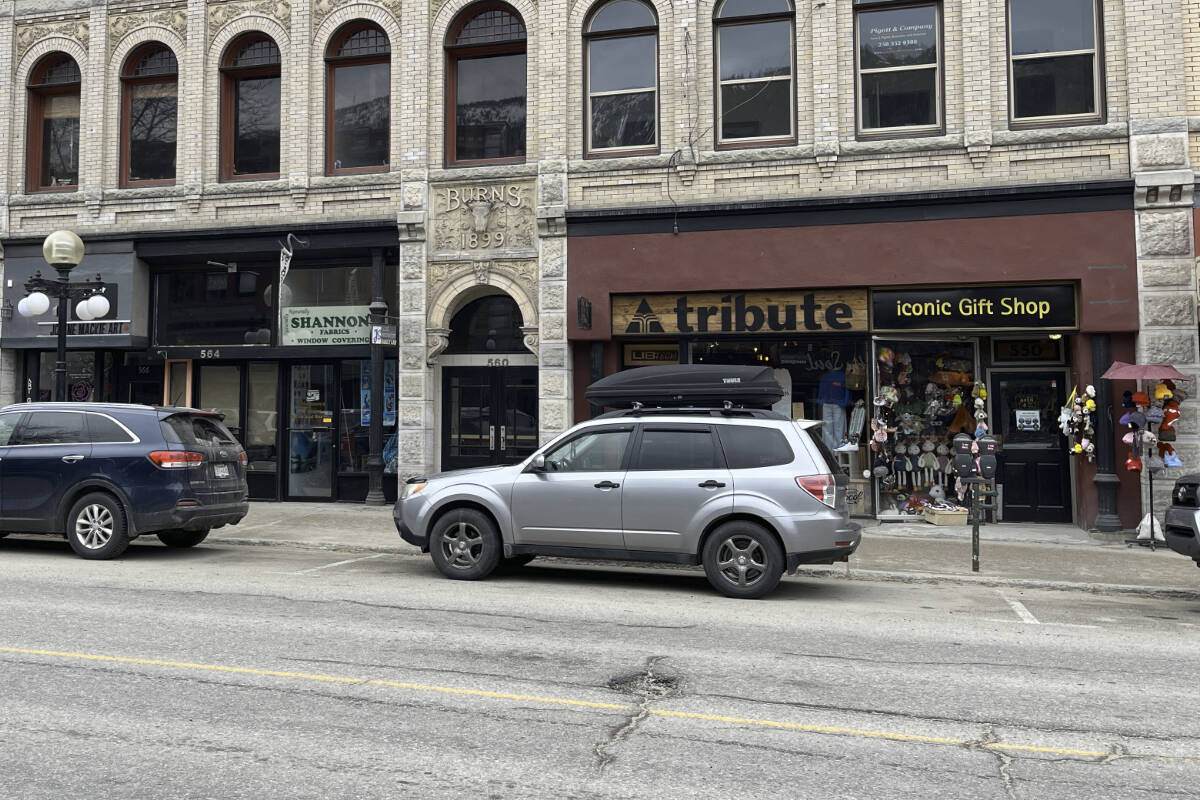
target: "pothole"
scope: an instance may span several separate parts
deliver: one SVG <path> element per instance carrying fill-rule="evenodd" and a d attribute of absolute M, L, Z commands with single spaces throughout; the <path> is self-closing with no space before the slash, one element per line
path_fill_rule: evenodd
<path fill-rule="evenodd" d="M 668 676 L 655 674 L 651 669 L 645 672 L 613 678 L 607 685 L 610 689 L 647 700 L 663 699 L 677 697 L 683 693 L 679 679 Z"/>

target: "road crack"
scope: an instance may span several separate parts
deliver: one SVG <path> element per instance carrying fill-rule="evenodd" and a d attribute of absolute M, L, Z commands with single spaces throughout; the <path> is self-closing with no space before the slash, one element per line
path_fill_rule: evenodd
<path fill-rule="evenodd" d="M 611 731 L 606 739 L 595 746 L 594 751 L 598 771 L 602 773 L 616 758 L 613 750 L 630 736 L 650 714 L 650 704 L 654 701 L 680 695 L 679 682 L 673 678 L 655 673 L 655 669 L 660 661 L 664 660 L 666 656 L 653 656 L 648 659 L 644 672 L 615 678 L 608 683 L 610 689 L 630 694 L 640 699 L 633 712 L 625 722 Z"/>

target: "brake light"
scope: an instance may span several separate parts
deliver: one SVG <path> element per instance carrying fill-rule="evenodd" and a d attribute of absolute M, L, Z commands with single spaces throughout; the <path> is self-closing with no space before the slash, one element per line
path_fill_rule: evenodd
<path fill-rule="evenodd" d="M 247 454 L 243 451 L 239 453 L 238 460 L 239 464 L 244 467 L 247 466 L 248 462 Z"/>
<path fill-rule="evenodd" d="M 815 499 L 832 508 L 836 506 L 836 482 L 834 476 L 826 474 L 827 475 L 799 476 L 795 479 L 798 486 L 806 491 Z"/>
<path fill-rule="evenodd" d="M 164 469 L 184 469 L 200 467 L 204 460 L 203 453 L 186 451 L 154 451 L 149 453 L 147 457 L 157 466 Z"/>

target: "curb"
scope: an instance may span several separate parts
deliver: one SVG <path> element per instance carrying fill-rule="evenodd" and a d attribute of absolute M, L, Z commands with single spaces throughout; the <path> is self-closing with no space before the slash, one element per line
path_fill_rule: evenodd
<path fill-rule="evenodd" d="M 1150 598 L 1200 601 L 1200 590 L 1177 587 L 1157 587 L 1120 584 L 1088 583 L 985 576 L 914 572 L 895 572 L 847 567 L 800 567 L 794 575 L 801 577 L 829 578 L 847 581 L 997 587 L 1083 592 L 1094 594 L 1127 594 Z M 313 551 L 390 554 L 410 558 L 427 558 L 424 554 L 412 547 L 357 545 L 338 543 L 318 543 L 268 539 L 222 537 L 212 538 L 207 542 L 237 546 L 282 547 Z M 540 557 L 539 562 L 569 565 L 586 564 L 627 568 L 691 570 L 699 570 L 699 567 L 675 564 Z"/>

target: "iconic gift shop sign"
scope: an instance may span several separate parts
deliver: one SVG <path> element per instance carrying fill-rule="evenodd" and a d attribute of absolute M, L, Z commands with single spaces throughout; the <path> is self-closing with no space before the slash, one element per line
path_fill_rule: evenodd
<path fill-rule="evenodd" d="M 281 343 L 285 345 L 335 345 L 366 344 L 370 342 L 371 319 L 369 309 L 362 306 L 336 306 L 296 307 L 283 308 Z"/>
<path fill-rule="evenodd" d="M 815 290 L 810 291 L 758 292 L 702 292 L 682 294 L 653 294 L 615 295 L 612 299 L 612 332 L 614 336 L 676 336 L 690 334 L 747 334 L 866 331 L 868 327 L 866 290 Z"/>
<path fill-rule="evenodd" d="M 997 286 L 948 288 L 926 288 L 872 291 L 872 311 L 873 329 L 879 331 L 942 331 L 1019 329 L 1024 330 L 1074 330 L 1078 328 L 1076 290 L 1073 284 L 1052 285 Z"/>

